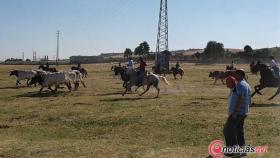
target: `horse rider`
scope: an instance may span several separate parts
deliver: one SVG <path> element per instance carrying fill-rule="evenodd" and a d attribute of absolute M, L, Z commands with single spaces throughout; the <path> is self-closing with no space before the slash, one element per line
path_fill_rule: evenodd
<path fill-rule="evenodd" d="M 128 75 L 130 71 L 131 72 L 133 70 L 134 60 L 133 62 L 132 57 L 129 57 L 128 63 L 127 66 L 127 71 Z"/>
<path fill-rule="evenodd" d="M 139 60 L 140 61 L 139 70 L 137 73 L 138 77 L 137 81 L 137 85 L 138 85 L 142 84 L 143 78 L 144 80 L 145 73 L 145 69 L 147 65 L 145 61 L 144 61 L 142 57 L 140 57 Z"/>
<path fill-rule="evenodd" d="M 77 66 L 77 68 L 81 68 L 81 63 L 78 63 Z"/>
<path fill-rule="evenodd" d="M 270 66 L 273 71 L 276 78 L 280 78 L 279 69 L 279 67 L 273 56 L 270 56 L 269 66 Z"/>
<path fill-rule="evenodd" d="M 235 64 L 233 60 L 232 60 L 231 64 L 229 66 L 230 69 L 234 69 L 235 68 Z"/>
<path fill-rule="evenodd" d="M 49 69 L 49 63 L 47 61 L 46 66 L 46 68 Z"/>
<path fill-rule="evenodd" d="M 177 60 L 176 65 L 175 67 L 177 71 L 179 70 L 181 66 L 180 65 L 179 60 L 178 62 Z"/>

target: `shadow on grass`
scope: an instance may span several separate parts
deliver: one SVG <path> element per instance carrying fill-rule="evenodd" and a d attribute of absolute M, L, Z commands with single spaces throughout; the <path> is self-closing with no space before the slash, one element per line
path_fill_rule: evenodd
<path fill-rule="evenodd" d="M 143 100 L 154 99 L 158 99 L 156 98 L 144 98 L 138 97 L 136 98 L 119 98 L 105 99 L 100 100 L 100 101 L 109 102 L 124 101 L 130 101 Z"/>
<path fill-rule="evenodd" d="M 0 129 L 6 129 L 11 127 L 8 125 L 0 125 Z"/>
<path fill-rule="evenodd" d="M 250 106 L 251 107 L 264 107 L 262 108 L 269 107 L 280 107 L 280 104 L 273 104 L 275 103 L 269 104 L 256 104 L 252 103 Z"/>
<path fill-rule="evenodd" d="M 107 93 L 97 94 L 94 96 L 105 96 L 118 95 L 122 95 L 122 92 L 113 92 L 111 93 Z"/>
<path fill-rule="evenodd" d="M 10 86 L 8 87 L 0 87 L 1 90 L 10 89 L 17 89 L 28 88 L 30 87 L 25 86 L 15 87 L 17 86 L 12 87 Z"/>
<path fill-rule="evenodd" d="M 15 96 L 19 98 L 22 97 L 35 97 L 33 98 L 39 97 L 37 98 L 44 97 L 52 97 L 67 96 L 65 95 L 69 94 L 69 92 L 65 92 L 59 91 L 55 93 L 50 91 L 44 91 L 41 93 L 40 94 L 36 91 L 37 92 L 30 92 L 23 94 Z"/>

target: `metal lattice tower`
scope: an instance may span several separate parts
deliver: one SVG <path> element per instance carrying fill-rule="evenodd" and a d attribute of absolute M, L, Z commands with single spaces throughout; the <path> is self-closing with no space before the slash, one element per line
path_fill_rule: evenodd
<path fill-rule="evenodd" d="M 164 61 L 160 61 L 163 59 L 160 57 L 160 53 L 164 51 L 168 51 L 169 50 L 168 45 L 168 9 L 167 0 L 161 0 L 160 7 L 159 19 L 158 26 L 157 43 L 155 58 L 155 62 L 156 66 L 160 63 L 160 64 Z"/>

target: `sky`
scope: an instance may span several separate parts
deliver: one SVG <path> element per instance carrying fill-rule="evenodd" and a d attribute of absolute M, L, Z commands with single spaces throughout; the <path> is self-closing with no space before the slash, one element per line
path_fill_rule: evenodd
<path fill-rule="evenodd" d="M 48 54 L 50 59 L 54 59 L 56 54 L 56 32 L 60 30 L 60 58 L 67 58 L 73 55 L 98 55 L 102 53 L 122 52 L 127 48 L 135 49 L 142 42 L 147 40 L 153 52 L 156 48 L 157 29 L 160 0 L 0 0 L 0 60 L 11 58 L 21 58 L 24 51 L 25 57 L 32 59 L 32 52 L 37 51 L 37 57 L 42 57 Z M 254 48 L 259 48 L 280 46 L 280 0 L 168 0 L 168 7 L 169 31 L 169 49 L 173 50 L 195 48 L 205 48 L 208 41 L 212 40 L 223 43 L 226 48 L 238 48 L 242 49 L 247 44 Z"/>

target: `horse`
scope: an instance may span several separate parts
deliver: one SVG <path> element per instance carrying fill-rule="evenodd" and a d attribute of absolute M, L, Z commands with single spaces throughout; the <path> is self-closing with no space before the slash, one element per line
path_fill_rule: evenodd
<path fill-rule="evenodd" d="M 124 67 L 120 67 L 120 69 L 118 71 L 119 75 L 120 73 L 121 79 L 123 82 L 123 87 L 126 87 L 127 83 L 130 79 L 131 77 L 132 79 L 132 77 L 137 75 L 137 72 L 135 70 L 131 71 L 130 72 L 128 75 L 127 68 L 125 66 Z"/>
<path fill-rule="evenodd" d="M 136 76 L 135 75 L 130 78 L 125 87 L 125 91 L 121 94 L 124 96 L 127 92 L 127 91 L 131 90 L 132 85 L 133 86 L 137 86 L 136 90 L 141 86 L 147 85 L 147 87 L 145 91 L 143 93 L 139 94 L 141 96 L 145 94 L 149 90 L 151 86 L 155 87 L 157 90 L 157 96 L 154 98 L 158 98 L 160 90 L 159 85 L 160 80 L 162 80 L 166 85 L 170 85 L 169 84 L 165 77 L 154 74 L 151 71 L 150 73 L 146 73 L 144 79 L 145 77 L 145 82 L 144 80 L 141 84 L 137 84 L 137 81 L 138 77 Z"/>
<path fill-rule="evenodd" d="M 178 78 L 176 77 L 178 73 L 181 77 L 181 80 L 184 74 L 184 70 L 181 68 L 176 69 L 175 67 L 172 67 L 171 70 L 173 74 L 175 80 Z"/>
<path fill-rule="evenodd" d="M 280 79 L 275 77 L 272 71 L 267 65 L 263 64 L 262 64 L 258 62 L 256 65 L 252 65 L 251 70 L 252 73 L 255 73 L 260 72 L 261 77 L 260 82 L 260 84 L 255 86 L 254 88 L 255 92 L 253 93 L 252 93 L 251 97 L 253 97 L 256 93 L 260 95 L 262 95 L 261 90 L 267 87 L 271 87 L 278 88 L 276 92 L 273 96 L 268 99 L 271 100 L 280 93 Z"/>
<path fill-rule="evenodd" d="M 231 70 L 238 70 L 234 67 L 229 65 L 226 66 L 226 71 Z"/>
<path fill-rule="evenodd" d="M 39 65 L 38 69 L 42 69 L 43 71 L 54 72 L 58 72 L 56 68 L 54 67 L 50 67 L 42 65 Z"/>
<path fill-rule="evenodd" d="M 82 74 L 82 78 L 87 78 L 88 74 L 86 69 L 84 68 L 72 66 L 71 69 L 72 70 L 77 70 Z"/>
<path fill-rule="evenodd" d="M 114 73 L 115 76 L 119 75 L 122 70 L 123 67 L 119 66 L 113 66 L 111 69 Z"/>

